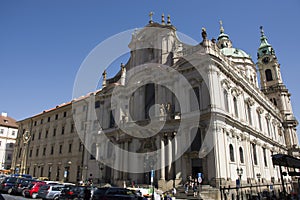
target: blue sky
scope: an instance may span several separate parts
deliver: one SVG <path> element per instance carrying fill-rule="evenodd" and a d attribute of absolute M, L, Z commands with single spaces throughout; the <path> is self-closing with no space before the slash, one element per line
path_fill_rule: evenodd
<path fill-rule="evenodd" d="M 250 54 L 255 62 L 260 35 L 259 26 L 263 25 L 265 33 L 273 46 L 280 63 L 283 78 L 285 83 L 292 95 L 293 108 L 296 116 L 300 121 L 300 110 L 299 77 L 300 67 L 298 63 L 300 58 L 299 53 L 300 43 L 299 39 L 300 1 L 292 0 L 286 2 L 269 0 L 265 1 L 214 1 L 144 1 L 140 0 L 130 1 L 105 1 L 52 0 L 47 1 L 35 0 L 22 1 L 8 0 L 0 0 L 0 95 L 0 112 L 8 112 L 9 116 L 19 120 L 23 119 L 60 104 L 71 100 L 74 80 L 77 72 L 81 64 L 90 51 L 102 41 L 115 34 L 131 29 L 145 26 L 149 20 L 148 13 L 154 11 L 154 21 L 160 22 L 162 13 L 171 15 L 172 24 L 176 26 L 179 31 L 191 37 L 197 41 L 201 42 L 201 28 L 206 27 L 209 38 L 217 38 L 219 31 L 219 20 L 223 21 L 225 32 L 229 35 L 234 47 L 240 48 Z"/>

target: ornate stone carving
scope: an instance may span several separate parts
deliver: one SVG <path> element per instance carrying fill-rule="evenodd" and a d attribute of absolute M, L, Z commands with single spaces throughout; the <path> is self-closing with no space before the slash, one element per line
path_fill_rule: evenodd
<path fill-rule="evenodd" d="M 264 109 L 261 107 L 257 107 L 257 111 L 260 115 L 261 114 L 264 112 Z"/>
<path fill-rule="evenodd" d="M 245 103 L 249 105 L 249 106 L 253 106 L 255 104 L 255 100 L 254 102 L 253 98 L 249 97 L 245 99 Z"/>

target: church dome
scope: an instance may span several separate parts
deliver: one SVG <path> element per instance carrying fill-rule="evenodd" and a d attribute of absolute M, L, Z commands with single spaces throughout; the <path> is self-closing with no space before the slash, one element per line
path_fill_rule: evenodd
<path fill-rule="evenodd" d="M 233 57 L 242 58 L 251 58 L 251 56 L 244 51 L 240 49 L 234 48 L 222 48 L 221 51 L 225 56 Z"/>

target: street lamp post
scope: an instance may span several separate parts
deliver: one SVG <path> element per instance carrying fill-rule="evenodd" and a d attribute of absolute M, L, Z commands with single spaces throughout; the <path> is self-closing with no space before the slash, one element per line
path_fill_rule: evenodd
<path fill-rule="evenodd" d="M 102 173 L 102 172 L 104 168 L 103 164 L 99 161 L 98 163 L 100 175 L 99 173 L 99 187 L 101 187 Z"/>
<path fill-rule="evenodd" d="M 275 182 L 275 178 L 273 177 L 271 177 L 272 188 L 271 186 L 270 188 L 272 192 L 272 196 L 274 196 L 275 192 L 274 194 L 275 190 L 274 184 Z"/>
<path fill-rule="evenodd" d="M 239 189 L 241 186 L 241 178 L 243 173 L 243 169 L 241 168 L 237 168 L 236 171 L 237 171 L 238 179 L 238 184 L 236 185 L 237 189 L 237 200 L 239 200 Z"/>
<path fill-rule="evenodd" d="M 258 173 L 256 175 L 258 179 L 259 190 L 259 194 L 258 194 L 260 198 L 260 191 L 261 193 L 260 186 L 260 181 L 261 175 L 262 174 Z"/>

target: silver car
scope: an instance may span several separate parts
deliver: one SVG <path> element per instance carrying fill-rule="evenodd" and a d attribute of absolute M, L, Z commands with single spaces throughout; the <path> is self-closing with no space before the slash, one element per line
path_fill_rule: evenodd
<path fill-rule="evenodd" d="M 38 198 L 42 198 L 44 200 L 58 200 L 62 190 L 64 187 L 65 186 L 61 184 L 53 185 L 46 184 L 41 187 L 38 192 Z"/>

